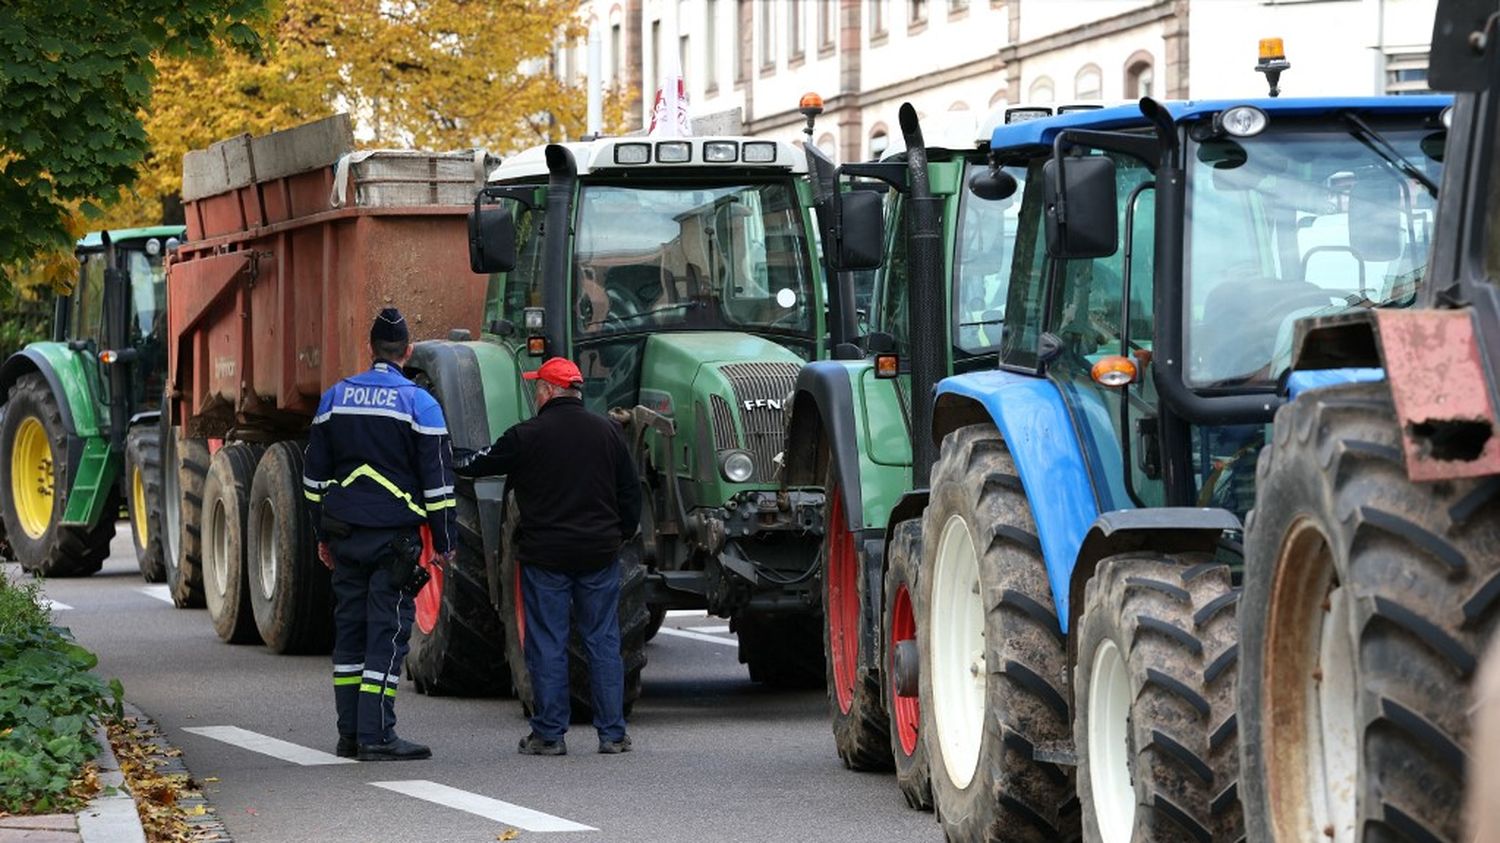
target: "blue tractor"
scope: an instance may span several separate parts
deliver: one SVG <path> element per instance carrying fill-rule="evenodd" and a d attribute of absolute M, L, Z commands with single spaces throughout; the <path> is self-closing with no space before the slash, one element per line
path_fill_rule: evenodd
<path fill-rule="evenodd" d="M 885 567 L 915 564 L 916 639 L 892 645 L 897 694 L 917 698 L 936 807 L 950 841 L 1052 841 L 1239 840 L 1245 833 L 1238 788 L 1236 608 L 1243 569 L 1243 521 L 1254 501 L 1257 458 L 1287 392 L 1294 326 L 1300 318 L 1412 305 L 1425 275 L 1446 133 L 1447 97 L 1413 97 L 1165 102 L 1153 101 L 998 127 L 991 140 L 988 194 L 1018 189 L 1007 169 L 1026 172 L 995 368 L 942 379 L 935 387 L 930 442 L 913 454 L 918 474 L 931 480 L 894 506 L 886 533 Z M 1296 373 L 1293 389 L 1325 378 L 1358 378 L 1353 374 Z M 942 333 L 913 325 L 913 337 Z M 913 394 L 934 388 L 913 378 Z"/>

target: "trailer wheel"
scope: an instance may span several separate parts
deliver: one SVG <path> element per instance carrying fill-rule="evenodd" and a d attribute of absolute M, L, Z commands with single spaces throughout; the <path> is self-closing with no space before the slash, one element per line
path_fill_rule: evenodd
<path fill-rule="evenodd" d="M 247 560 L 250 602 L 256 627 L 266 646 L 275 653 L 328 653 L 333 645 L 332 590 L 330 573 L 317 557 L 316 537 L 302 491 L 303 453 L 295 442 L 278 442 L 270 446 L 255 468 L 249 499 Z"/>
<path fill-rule="evenodd" d="M 176 493 L 166 493 L 177 502 L 177 551 L 166 557 L 166 577 L 173 603 L 179 608 L 203 608 L 206 604 L 204 577 L 203 532 L 204 492 L 211 456 L 205 440 L 181 437 L 180 428 L 172 428 L 173 457 L 165 462 L 168 483 L 175 483 Z"/>
<path fill-rule="evenodd" d="M 508 692 L 513 677 L 505 658 L 504 633 L 491 600 L 487 582 L 483 541 L 480 529 L 478 504 L 471 482 L 462 480 L 455 486 L 457 533 L 454 560 L 443 566 L 428 566 L 432 579 L 416 597 L 416 617 L 405 667 L 418 692 L 436 696 L 500 696 Z"/>
<path fill-rule="evenodd" d="M 897 524 L 887 553 L 884 583 L 883 640 L 885 652 L 886 696 L 885 709 L 888 713 L 891 749 L 898 787 L 910 808 L 930 811 L 933 806 L 930 769 L 927 752 L 920 733 L 921 717 L 919 696 L 916 681 L 917 659 L 915 598 L 922 553 L 921 521 L 914 519 Z"/>
<path fill-rule="evenodd" d="M 777 688 L 796 689 L 825 688 L 825 660 L 822 645 L 824 623 L 818 616 L 810 612 L 774 614 L 741 612 L 731 617 L 731 629 L 738 635 L 738 661 L 747 665 L 751 681 Z"/>
<path fill-rule="evenodd" d="M 234 644 L 259 642 L 259 637 L 251 605 L 247 550 L 248 509 L 251 487 L 257 463 L 264 450 L 263 446 L 242 442 L 226 443 L 212 458 L 203 491 L 203 520 L 202 524 L 204 587 L 208 613 L 217 634 L 224 641 Z"/>
<path fill-rule="evenodd" d="M 645 641 L 648 643 L 655 638 L 664 622 L 666 616 L 667 608 L 665 605 L 648 605 L 649 618 L 645 631 Z"/>
<path fill-rule="evenodd" d="M 134 550 L 143 579 L 150 584 L 165 580 L 164 554 L 165 526 L 163 516 L 161 433 L 157 427 L 143 425 L 131 429 L 127 437 L 124 464 L 127 507 L 129 511 Z"/>
<path fill-rule="evenodd" d="M 1076 696 L 1074 742 L 1079 757 L 1078 788 L 1082 811 L 1084 840 L 1090 843 L 1125 843 L 1174 839 L 1236 841 L 1244 837 L 1242 812 L 1239 805 L 1235 702 L 1238 651 L 1235 605 L 1240 593 L 1231 584 L 1229 568 L 1204 554 L 1133 553 L 1104 560 L 1087 585 L 1074 672 Z"/>
<path fill-rule="evenodd" d="M 828 702 L 836 750 L 847 769 L 865 771 L 890 770 L 893 763 L 882 679 L 878 665 L 880 661 L 864 651 L 873 644 L 878 651 L 880 619 L 873 614 L 867 589 L 875 583 L 866 583 L 853 533 L 847 529 L 842 492 L 831 468 L 825 484 L 827 507 L 823 560 L 824 645 Z"/>
<path fill-rule="evenodd" d="M 1406 475 L 1400 433 L 1386 384 L 1360 384 L 1312 391 L 1278 410 L 1273 443 L 1259 456 L 1256 506 L 1247 524 L 1246 578 L 1240 615 L 1244 666 L 1240 686 L 1242 775 L 1249 839 L 1301 840 L 1308 828 L 1335 842 L 1404 839 L 1459 842 L 1470 731 L 1467 707 L 1478 660 L 1500 614 L 1500 478 L 1413 484 Z"/>
<path fill-rule="evenodd" d="M 119 506 L 118 492 L 111 490 L 96 524 L 89 526 L 69 526 L 60 524 L 75 468 L 69 464 L 68 442 L 57 399 L 40 373 L 32 373 L 20 377 L 11 388 L 0 431 L 0 518 L 4 520 L 8 540 L 24 571 L 48 577 L 88 576 L 98 571 L 108 555 Z"/>
<path fill-rule="evenodd" d="M 505 629 L 505 652 L 516 696 L 528 717 L 534 710 L 534 691 L 524 657 L 526 617 L 521 590 L 521 566 L 515 552 L 515 538 L 519 523 L 519 511 L 512 497 L 507 496 L 500 565 L 501 597 L 500 615 Z M 619 607 L 622 658 L 625 672 L 624 693 L 624 711 L 628 717 L 641 693 L 641 675 L 646 662 L 644 633 L 648 617 L 645 601 L 646 579 L 638 548 L 627 547 L 620 561 L 621 591 Z M 569 641 L 569 663 L 571 723 L 586 723 L 592 720 L 593 709 L 588 674 L 588 657 L 580 636 L 574 628 Z"/>
<path fill-rule="evenodd" d="M 917 597 L 921 735 L 930 759 L 934 801 L 948 840 L 960 842 L 1048 843 L 1077 839 L 1080 825 L 1072 769 L 1038 757 L 1039 752 L 1071 745 L 1070 691 L 1067 656 L 1031 511 L 1008 449 L 993 424 L 963 426 L 945 437 L 932 476 L 930 500 L 924 516 L 924 542 Z"/>

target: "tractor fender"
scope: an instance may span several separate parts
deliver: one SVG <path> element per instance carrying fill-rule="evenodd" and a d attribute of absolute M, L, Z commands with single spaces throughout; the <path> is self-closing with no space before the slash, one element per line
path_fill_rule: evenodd
<path fill-rule="evenodd" d="M 59 409 L 64 428 L 70 436 L 100 435 L 88 391 L 86 376 L 63 343 L 32 343 L 10 356 L 0 367 L 0 405 L 8 400 L 9 390 L 21 377 L 37 371 L 42 375 L 54 395 L 59 397 Z M 86 411 L 75 414 L 74 407 L 83 407 Z M 79 431 L 80 422 L 90 429 Z"/>
<path fill-rule="evenodd" d="M 489 446 L 512 424 L 519 420 L 519 372 L 513 353 L 493 343 L 433 340 L 416 343 L 405 370 L 408 376 L 424 378 L 442 408 L 452 442 L 455 447 L 473 450 Z M 500 538 L 502 534 L 504 481 L 492 478 L 474 480 L 473 489 L 478 502 L 479 532 L 483 539 L 486 572 L 491 602 L 497 609 L 500 604 Z"/>
<path fill-rule="evenodd" d="M 1056 385 L 1043 378 L 1000 370 L 970 373 L 947 378 L 938 384 L 932 436 L 940 443 L 943 436 L 957 428 L 976 423 L 994 423 L 1008 447 L 1032 511 L 1058 618 L 1067 633 L 1073 571 L 1086 535 L 1100 513 L 1097 498 L 1073 422 Z"/>
<path fill-rule="evenodd" d="M 840 484 L 848 530 L 856 532 L 871 530 L 878 532 L 886 526 L 888 506 L 910 485 L 910 453 L 901 462 L 887 458 L 877 459 L 868 446 L 873 425 L 894 421 L 904 429 L 904 409 L 892 388 L 878 392 L 865 386 L 872 364 L 867 360 L 854 361 L 819 361 L 806 364 L 798 375 L 791 400 L 784 457 L 785 486 L 817 486 L 823 483 L 825 473 L 831 465 Z"/>
<path fill-rule="evenodd" d="M 1179 507 L 1118 510 L 1101 514 L 1088 529 L 1073 567 L 1069 606 L 1072 612 L 1067 616 L 1068 629 L 1077 621 L 1082 611 L 1086 586 L 1101 561 L 1117 554 L 1146 550 L 1165 553 L 1214 552 L 1225 532 L 1243 530 L 1241 522 L 1231 511 L 1217 508 Z"/>

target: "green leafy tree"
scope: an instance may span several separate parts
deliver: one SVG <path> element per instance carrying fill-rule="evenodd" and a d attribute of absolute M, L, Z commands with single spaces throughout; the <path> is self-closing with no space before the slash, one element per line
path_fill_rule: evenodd
<path fill-rule="evenodd" d="M 113 0 L 107 4 L 85 0 L 5 0 L 0 19 L 0 159 L 0 269 L 12 285 L 27 275 L 63 288 L 70 283 L 75 267 L 70 254 L 76 239 L 101 212 L 100 206 L 116 199 L 122 187 L 132 183 L 149 146 L 142 118 L 151 100 L 157 56 L 208 55 L 219 42 L 254 52 L 260 41 L 253 24 L 263 15 L 266 0 Z"/>

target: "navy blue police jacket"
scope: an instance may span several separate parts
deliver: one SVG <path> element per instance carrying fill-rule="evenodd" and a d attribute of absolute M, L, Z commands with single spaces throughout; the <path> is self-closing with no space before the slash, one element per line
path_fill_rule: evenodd
<path fill-rule="evenodd" d="M 403 375 L 396 365 L 378 360 L 370 370 L 340 381 L 324 393 L 309 433 L 303 482 L 320 542 L 326 539 L 320 517 L 325 513 L 338 521 L 360 527 L 393 528 L 430 526 L 434 551 L 443 554 L 456 547 L 456 517 L 452 450 L 444 414 L 434 398 Z"/>

